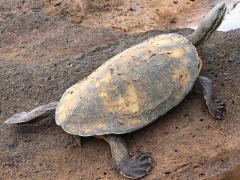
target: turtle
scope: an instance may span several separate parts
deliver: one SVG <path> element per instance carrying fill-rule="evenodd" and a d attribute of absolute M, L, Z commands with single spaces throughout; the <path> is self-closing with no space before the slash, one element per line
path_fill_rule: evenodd
<path fill-rule="evenodd" d="M 64 131 L 70 134 L 84 137 L 93 136 L 105 140 L 110 146 L 114 166 L 121 174 L 129 178 L 135 179 L 140 178 L 148 174 L 151 168 L 151 158 L 149 154 L 140 152 L 135 155 L 131 155 L 122 134 L 130 133 L 144 127 L 158 119 L 180 103 L 194 87 L 199 87 L 204 96 L 207 107 L 211 115 L 215 118 L 222 119 L 225 114 L 226 110 L 225 104 L 213 95 L 212 81 L 206 77 L 200 75 L 200 71 L 202 66 L 202 61 L 197 52 L 196 48 L 203 44 L 219 26 L 223 20 L 227 9 L 225 3 L 219 3 L 206 15 L 198 27 L 191 35 L 185 36 L 175 33 L 157 35 L 127 49 L 108 60 L 85 78 L 67 89 L 60 100 L 36 108 L 29 112 L 18 113 L 5 121 L 6 124 L 25 123 L 55 113 L 55 118 L 56 124 L 62 127 Z"/>

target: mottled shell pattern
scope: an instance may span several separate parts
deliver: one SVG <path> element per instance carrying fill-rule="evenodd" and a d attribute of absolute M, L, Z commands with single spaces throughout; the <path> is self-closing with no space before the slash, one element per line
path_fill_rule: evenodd
<path fill-rule="evenodd" d="M 184 37 L 178 34 L 167 34 L 157 36 L 132 47 L 113 57 L 102 65 L 86 78 L 66 90 L 59 103 L 56 110 L 56 123 L 61 126 L 68 133 L 81 136 L 88 136 L 110 134 L 121 134 L 131 132 L 139 129 L 149 124 L 181 102 L 186 95 L 190 92 L 199 74 L 201 67 L 201 61 L 195 47 Z"/>

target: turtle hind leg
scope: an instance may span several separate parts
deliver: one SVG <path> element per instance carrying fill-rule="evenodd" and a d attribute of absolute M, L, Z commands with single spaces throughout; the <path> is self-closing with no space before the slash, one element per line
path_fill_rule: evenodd
<path fill-rule="evenodd" d="M 147 154 L 143 153 L 138 153 L 138 154 L 132 157 L 127 159 L 121 163 L 119 164 L 118 169 L 120 172 L 120 173 L 129 178 L 135 179 L 140 178 L 146 175 L 149 171 L 151 167 L 151 160 L 149 156 Z"/>
<path fill-rule="evenodd" d="M 123 175 L 129 178 L 135 179 L 140 178 L 146 175 L 149 171 L 151 167 L 151 160 L 149 156 L 147 154 L 143 153 L 139 153 L 135 156 L 131 157 L 129 153 L 128 149 L 124 140 L 120 135 L 106 135 L 101 137 L 108 142 L 111 148 L 111 151 L 113 162 L 117 170 Z"/>
<path fill-rule="evenodd" d="M 54 114 L 56 107 L 58 103 L 59 102 L 53 102 L 46 105 L 40 106 L 36 108 L 29 112 L 22 112 L 14 115 L 10 118 L 8 119 L 3 123 L 8 124 L 24 123 L 36 120 L 39 120 L 52 114 Z"/>
<path fill-rule="evenodd" d="M 212 84 L 211 80 L 206 77 L 202 76 L 199 76 L 197 80 L 197 83 L 202 87 L 203 91 L 204 98 L 209 111 L 212 116 L 218 119 L 222 119 L 226 112 L 225 104 L 221 101 L 213 96 Z"/>

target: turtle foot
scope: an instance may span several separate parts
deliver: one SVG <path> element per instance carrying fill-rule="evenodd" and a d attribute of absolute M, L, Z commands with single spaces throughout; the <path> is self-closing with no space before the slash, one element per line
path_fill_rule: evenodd
<path fill-rule="evenodd" d="M 81 149 L 82 146 L 81 141 L 81 137 L 80 136 L 72 135 L 71 138 L 71 143 L 72 147 L 80 147 Z"/>
<path fill-rule="evenodd" d="M 121 174 L 129 178 L 136 179 L 140 178 L 146 175 L 149 171 L 151 167 L 151 160 L 150 156 L 144 153 L 139 153 L 135 156 L 130 158 L 125 159 L 123 162 L 121 162 L 117 169 L 119 170 Z"/>
<path fill-rule="evenodd" d="M 211 100 L 207 101 L 207 104 L 209 111 L 213 117 L 218 119 L 222 119 L 226 112 L 226 107 L 224 103 L 218 99 L 216 99 L 212 98 Z"/>

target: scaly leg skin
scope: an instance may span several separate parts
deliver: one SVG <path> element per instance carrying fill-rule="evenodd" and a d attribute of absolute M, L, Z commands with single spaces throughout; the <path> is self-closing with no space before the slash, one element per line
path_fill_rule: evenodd
<path fill-rule="evenodd" d="M 117 170 L 123 175 L 129 178 L 133 179 L 137 179 L 147 175 L 151 167 L 151 160 L 149 156 L 147 154 L 143 153 L 139 153 L 136 155 L 132 157 L 130 155 L 128 149 L 124 140 L 120 135 L 104 135 L 106 136 L 101 136 L 101 138 L 108 142 L 111 148 L 111 151 L 113 162 Z"/>
<path fill-rule="evenodd" d="M 46 105 L 40 106 L 36 108 L 29 112 L 22 112 L 14 115 L 10 118 L 8 119 L 3 123 L 8 124 L 24 123 L 33 121 L 37 119 L 38 117 L 38 120 L 43 119 L 43 118 L 55 113 L 56 105 L 57 107 L 58 102 L 53 102 Z"/>
<path fill-rule="evenodd" d="M 203 90 L 204 100 L 205 98 L 206 104 L 207 106 L 209 111 L 213 117 L 218 119 L 222 119 L 226 112 L 225 105 L 223 102 L 218 99 L 214 98 L 212 88 L 212 84 L 211 80 L 206 77 L 202 76 L 199 76 L 197 80 L 197 83 L 200 84 Z"/>
<path fill-rule="evenodd" d="M 81 149 L 82 146 L 81 137 L 76 135 L 71 135 L 71 143 L 73 147 L 80 147 Z"/>

